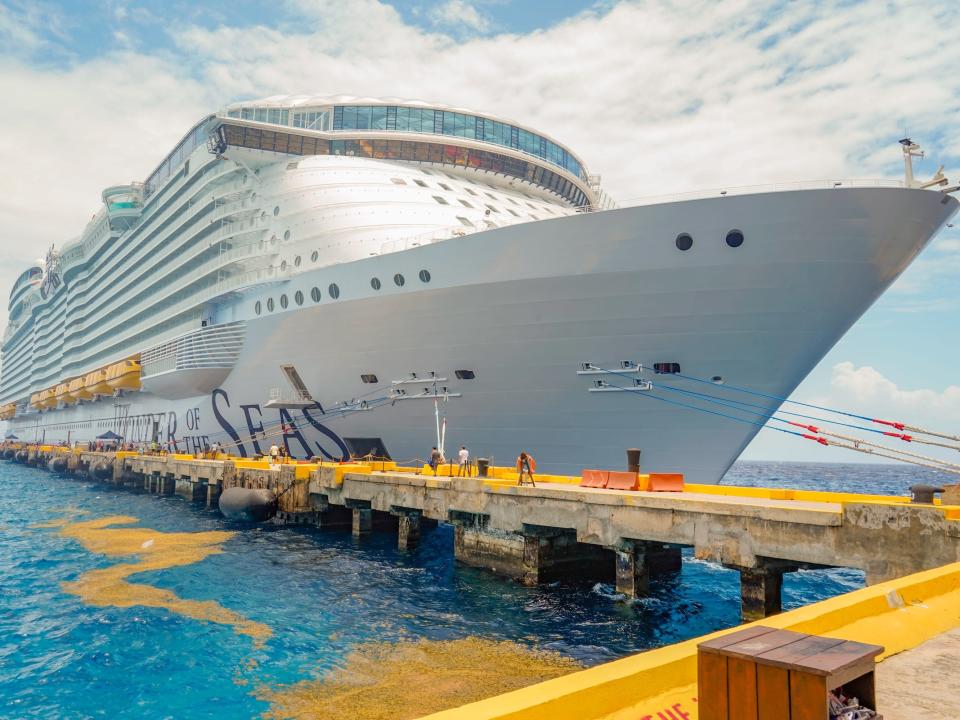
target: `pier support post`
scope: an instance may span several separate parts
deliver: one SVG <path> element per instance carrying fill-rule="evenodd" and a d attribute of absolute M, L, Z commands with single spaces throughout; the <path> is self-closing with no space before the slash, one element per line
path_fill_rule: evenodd
<path fill-rule="evenodd" d="M 784 563 L 779 561 L 758 558 L 756 567 L 724 566 L 739 571 L 741 588 L 741 614 L 743 622 L 750 622 L 763 619 L 772 615 L 779 614 L 782 610 L 782 583 L 784 573 L 798 570 L 797 566 Z"/>
<path fill-rule="evenodd" d="M 373 511 L 369 508 L 355 507 L 352 510 L 352 533 L 354 537 L 361 537 L 369 534 L 372 530 Z"/>
<path fill-rule="evenodd" d="M 630 597 L 644 596 L 649 590 L 650 577 L 682 570 L 682 552 L 680 547 L 668 545 L 661 542 L 627 539 L 622 539 L 615 549 L 616 591 Z"/>
<path fill-rule="evenodd" d="M 419 543 L 421 535 L 422 513 L 420 510 L 404 508 L 394 508 L 392 512 L 398 519 L 398 548 L 401 550 L 409 550 L 415 548 Z"/>

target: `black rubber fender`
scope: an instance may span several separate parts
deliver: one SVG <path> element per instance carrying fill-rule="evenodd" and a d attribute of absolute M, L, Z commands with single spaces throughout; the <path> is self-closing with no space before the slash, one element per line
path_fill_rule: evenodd
<path fill-rule="evenodd" d="M 231 487 L 222 492 L 219 499 L 219 510 L 228 520 L 251 522 L 260 522 L 268 520 L 276 514 L 277 506 L 277 495 L 270 489 L 250 489 L 235 487 Z"/>

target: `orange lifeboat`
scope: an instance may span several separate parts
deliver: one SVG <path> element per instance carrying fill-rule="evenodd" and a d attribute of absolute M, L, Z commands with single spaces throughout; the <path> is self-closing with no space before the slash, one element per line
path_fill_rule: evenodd
<path fill-rule="evenodd" d="M 34 409 L 39 410 L 43 409 L 44 405 L 43 403 L 42 392 L 32 393 L 30 400 L 30 404 Z"/>
<path fill-rule="evenodd" d="M 106 369 L 106 380 L 109 386 L 115 390 L 139 390 L 141 386 L 141 366 L 139 361 L 128 359 L 110 366 Z"/>
<path fill-rule="evenodd" d="M 40 392 L 40 398 L 43 408 L 50 409 L 56 407 L 57 401 L 54 388 L 50 388 Z"/>
<path fill-rule="evenodd" d="M 99 369 L 86 375 L 84 379 L 84 389 L 92 395 L 112 395 L 114 389 L 108 384 L 105 369 Z"/>
<path fill-rule="evenodd" d="M 74 403 L 75 399 L 69 391 L 69 387 L 68 383 L 61 383 L 56 386 L 54 393 L 55 401 L 60 404 L 67 405 Z"/>
<path fill-rule="evenodd" d="M 85 386 L 85 377 L 78 377 L 71 381 L 68 386 L 68 390 L 75 400 L 89 400 L 94 396 Z"/>

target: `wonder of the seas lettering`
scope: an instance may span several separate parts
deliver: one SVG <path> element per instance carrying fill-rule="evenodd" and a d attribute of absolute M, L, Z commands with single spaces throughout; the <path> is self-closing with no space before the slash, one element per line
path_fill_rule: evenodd
<path fill-rule="evenodd" d="M 222 430 L 230 439 L 231 443 L 242 457 L 249 457 L 248 443 L 255 454 L 264 454 L 265 450 L 261 441 L 268 446 L 274 442 L 271 438 L 281 438 L 284 446 L 289 454 L 296 456 L 303 454 L 308 457 L 319 455 L 331 460 L 349 459 L 349 450 L 339 436 L 320 422 L 312 413 L 324 414 L 323 408 L 318 404 L 301 410 L 302 419 L 294 416 L 285 408 L 279 408 L 276 420 L 265 419 L 263 410 L 259 404 L 243 404 L 236 406 L 244 419 L 239 429 L 226 418 L 227 413 L 234 414 L 228 394 L 218 387 L 211 395 L 211 407 L 213 415 Z M 322 436 L 319 440 L 309 437 L 311 428 Z M 330 449 L 330 442 L 336 447 Z"/>

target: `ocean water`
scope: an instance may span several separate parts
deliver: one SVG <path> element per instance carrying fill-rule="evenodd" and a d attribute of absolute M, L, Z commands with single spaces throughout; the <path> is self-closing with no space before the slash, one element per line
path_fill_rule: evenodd
<path fill-rule="evenodd" d="M 425 531 L 420 547 L 410 552 L 397 551 L 395 535 L 383 532 L 356 542 L 348 532 L 232 525 L 218 515 L 181 500 L 131 492 L 3 462 L 0 466 L 0 718 L 252 718 L 269 709 L 255 694 L 257 687 L 282 685 L 317 676 L 343 662 L 352 647 L 375 640 L 483 638 L 514 641 L 556 651 L 590 665 L 734 625 L 740 620 L 738 574 L 685 555 L 682 573 L 654 581 L 650 597 L 624 604 L 608 585 L 587 582 L 557 583 L 532 589 L 453 563 L 453 529 L 444 525 Z M 138 573 L 130 582 L 149 584 L 188 600 L 211 601 L 273 631 L 262 643 L 223 624 L 200 620 L 163 608 L 90 604 L 66 589 L 86 573 L 133 559 L 95 553 L 76 540 L 41 524 L 64 517 L 79 521 L 118 515 L 136 517 L 136 526 L 164 533 L 235 531 L 217 554 L 166 569 Z M 724 483 L 901 494 L 916 482 L 943 482 L 936 474 L 893 466 L 765 463 L 742 462 L 729 472 Z M 784 604 L 788 609 L 864 586 L 862 573 L 852 569 L 790 573 L 784 581 Z"/>

